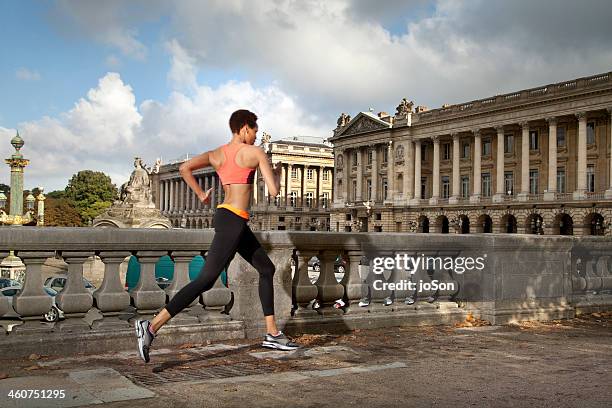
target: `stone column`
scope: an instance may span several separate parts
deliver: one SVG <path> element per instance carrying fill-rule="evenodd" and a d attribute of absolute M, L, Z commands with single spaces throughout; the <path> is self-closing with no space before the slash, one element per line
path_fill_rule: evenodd
<path fill-rule="evenodd" d="M 285 189 L 285 200 L 286 206 L 290 204 L 289 198 L 291 182 L 292 164 L 288 163 L 287 166 L 286 174 Z"/>
<path fill-rule="evenodd" d="M 458 203 L 460 195 L 460 139 L 458 133 L 450 133 L 453 141 L 453 145 L 452 152 L 453 150 L 452 163 L 452 194 L 449 200 L 449 204 L 454 204 Z"/>
<path fill-rule="evenodd" d="M 573 195 L 575 199 L 584 197 L 586 190 L 586 112 L 580 112 L 576 114 L 578 121 L 578 135 L 577 146 L 578 156 L 577 154 L 576 189 Z"/>
<path fill-rule="evenodd" d="M 608 129 L 609 129 L 609 133 L 611 141 L 610 146 L 610 158 L 609 179 L 608 188 L 605 192 L 605 193 L 604 197 L 608 199 L 612 199 L 612 107 L 608 108 L 607 107 L 608 114 L 610 117 Z"/>
<path fill-rule="evenodd" d="M 405 148 L 404 169 L 404 175 L 403 180 L 404 200 L 407 205 L 414 196 L 414 149 L 412 141 L 408 141 L 408 142 L 404 144 Z"/>
<path fill-rule="evenodd" d="M 317 194 L 316 201 L 316 207 L 319 208 L 321 207 L 321 197 L 323 193 L 323 175 L 325 171 L 325 167 L 320 165 L 318 173 Z"/>
<path fill-rule="evenodd" d="M 411 204 L 417 205 L 421 203 L 421 141 L 417 139 L 414 145 L 414 197 L 411 201 Z"/>
<path fill-rule="evenodd" d="M 173 180 L 169 180 L 170 187 L 169 192 L 169 211 L 172 212 L 174 211 L 175 201 L 175 196 L 174 198 L 175 192 L 175 184 Z"/>
<path fill-rule="evenodd" d="M 217 190 L 215 182 L 216 182 L 216 178 L 213 173 L 210 177 L 210 183 L 209 188 L 212 188 L 211 194 L 211 198 L 210 207 L 212 208 L 216 208 L 217 204 Z"/>
<path fill-rule="evenodd" d="M 395 196 L 395 163 L 394 146 L 393 141 L 389 141 L 387 147 L 388 151 L 387 158 L 388 156 L 387 171 L 387 198 L 388 202 L 393 203 Z"/>
<path fill-rule="evenodd" d="M 363 201 L 363 171 L 364 173 L 363 165 L 363 149 L 357 147 L 357 172 L 356 181 L 357 185 L 356 192 L 356 201 Z"/>
<path fill-rule="evenodd" d="M 474 137 L 474 149 L 473 172 L 473 193 L 470 199 L 470 203 L 476 203 L 480 201 L 481 189 L 481 164 L 482 142 L 480 133 L 480 129 L 476 129 L 473 131 Z"/>
<path fill-rule="evenodd" d="M 440 194 L 440 143 L 439 136 L 432 137 L 433 145 L 433 187 L 432 196 L 429 201 L 430 204 L 435 204 L 438 202 Z"/>
<path fill-rule="evenodd" d="M 556 139 L 557 127 L 557 120 L 554 116 L 546 119 L 549 125 L 548 140 L 548 181 L 547 190 L 544 194 L 544 200 L 555 200 L 557 189 L 557 143 Z"/>
<path fill-rule="evenodd" d="M 504 154 L 504 130 L 503 126 L 496 126 L 497 136 L 497 146 L 496 169 L 496 191 L 493 197 L 493 202 L 502 202 L 504 198 L 505 193 L 504 180 L 504 168 L 505 170 L 504 161 L 505 161 Z"/>
<path fill-rule="evenodd" d="M 300 184 L 301 188 L 300 189 L 300 195 L 299 199 L 300 207 L 304 207 L 305 203 L 304 197 L 305 193 L 306 185 L 306 178 L 307 170 L 309 166 L 307 165 L 303 165 L 302 168 Z"/>
<path fill-rule="evenodd" d="M 379 172 L 377 156 L 377 148 L 375 144 L 372 148 L 373 148 L 372 154 L 371 177 L 372 193 L 372 197 L 371 201 L 375 202 L 378 201 L 378 178 Z"/>
<path fill-rule="evenodd" d="M 521 183 L 520 192 L 518 196 L 518 201 L 525 201 L 528 199 L 529 189 L 529 123 L 527 122 L 520 123 L 522 129 L 521 146 Z"/>
<path fill-rule="evenodd" d="M 210 177 L 208 174 L 204 176 L 204 191 L 207 191 L 210 187 L 210 183 L 209 181 Z M 212 202 L 211 200 L 208 204 L 204 204 L 204 208 L 208 209 L 209 208 L 210 208 Z M 210 198 L 211 198 L 212 201 L 212 195 Z"/>
<path fill-rule="evenodd" d="M 344 157 L 343 178 L 344 187 L 343 190 L 343 202 L 350 202 L 349 192 L 349 188 L 351 168 L 349 149 L 345 149 L 343 153 Z"/>

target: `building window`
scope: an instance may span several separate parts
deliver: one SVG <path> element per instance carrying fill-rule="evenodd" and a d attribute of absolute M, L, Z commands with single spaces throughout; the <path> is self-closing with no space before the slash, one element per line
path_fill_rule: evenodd
<path fill-rule="evenodd" d="M 322 204 L 323 208 L 327 208 L 328 207 L 329 199 L 329 193 L 324 191 L 322 199 Z"/>
<path fill-rule="evenodd" d="M 368 149 L 368 164 L 371 165 L 373 161 L 373 159 L 374 149 Z"/>
<path fill-rule="evenodd" d="M 566 191 L 566 184 L 565 169 L 558 169 L 557 172 L 557 191 L 561 193 L 565 193 Z"/>
<path fill-rule="evenodd" d="M 357 184 L 356 180 L 352 180 L 352 200 L 355 201 L 356 201 L 356 198 Z"/>
<path fill-rule="evenodd" d="M 313 200 L 313 193 L 311 192 L 307 192 L 306 195 L 306 205 L 308 208 L 312 208 Z"/>
<path fill-rule="evenodd" d="M 484 197 L 488 197 L 491 196 L 491 177 L 490 173 L 482 173 L 481 188 L 482 193 Z"/>
<path fill-rule="evenodd" d="M 445 143 L 441 146 L 443 146 L 443 160 L 450 160 L 451 152 L 451 144 L 449 143 Z"/>
<path fill-rule="evenodd" d="M 366 181 L 366 185 L 367 189 L 366 188 L 367 194 L 367 199 L 368 201 L 372 199 L 372 181 L 371 179 L 367 179 Z"/>
<path fill-rule="evenodd" d="M 383 163 L 387 163 L 388 161 L 388 150 L 387 148 L 383 148 L 382 151 L 382 161 Z"/>
<path fill-rule="evenodd" d="M 596 143 L 595 142 L 595 122 L 588 122 L 587 125 L 587 144 L 591 145 Z"/>
<path fill-rule="evenodd" d="M 423 144 L 421 144 L 421 161 L 426 161 L 427 151 L 427 145 Z"/>
<path fill-rule="evenodd" d="M 427 179 L 426 177 L 422 177 L 421 180 L 421 197 L 419 198 L 424 199 L 426 196 L 427 188 Z"/>
<path fill-rule="evenodd" d="M 384 200 L 386 200 L 388 195 L 388 185 L 387 178 L 383 178 L 382 181 L 383 201 Z"/>
<path fill-rule="evenodd" d="M 557 129 L 557 147 L 564 147 L 566 144 L 566 130 L 564 126 L 558 126 Z"/>
<path fill-rule="evenodd" d="M 357 166 L 357 159 L 358 161 L 357 151 L 353 151 L 352 154 L 352 166 Z"/>
<path fill-rule="evenodd" d="M 506 171 L 508 172 L 504 172 L 504 193 L 508 195 L 512 195 L 514 191 L 513 184 L 513 172 L 511 171 Z"/>
<path fill-rule="evenodd" d="M 514 135 L 512 134 L 505 134 L 504 137 L 504 153 L 513 153 L 514 139 Z"/>
<path fill-rule="evenodd" d="M 290 196 L 290 205 L 292 206 L 296 206 L 297 196 L 297 192 L 295 191 L 291 191 Z"/>
<path fill-rule="evenodd" d="M 469 196 L 469 176 L 462 176 L 461 179 L 461 196 L 464 198 L 468 198 Z"/>
<path fill-rule="evenodd" d="M 490 156 L 491 152 L 491 141 L 488 137 L 487 139 L 484 139 L 482 145 L 482 156 L 486 156 L 484 157 Z"/>
<path fill-rule="evenodd" d="M 323 181 L 328 181 L 329 179 L 329 170 L 323 170 L 323 172 L 322 177 Z"/>
<path fill-rule="evenodd" d="M 450 194 L 450 187 L 449 176 L 442 176 L 442 198 L 449 198 Z"/>
<path fill-rule="evenodd" d="M 462 153 L 461 157 L 464 158 L 469 158 L 470 154 L 470 145 L 468 142 L 464 142 L 463 144 L 462 142 Z"/>
<path fill-rule="evenodd" d="M 310 168 L 308 168 L 307 171 L 307 180 L 312 180 L 313 178 L 313 176 L 314 170 Z"/>
<path fill-rule="evenodd" d="M 529 149 L 533 151 L 539 149 L 538 136 L 538 130 L 534 130 L 529 132 Z"/>
<path fill-rule="evenodd" d="M 588 165 L 586 171 L 586 175 L 587 179 L 586 183 L 588 192 L 594 192 L 595 190 L 595 176 L 594 165 Z"/>
<path fill-rule="evenodd" d="M 297 179 L 298 177 L 297 169 L 296 167 L 292 167 L 291 172 L 291 178 L 293 179 Z"/>
<path fill-rule="evenodd" d="M 529 178 L 530 194 L 538 194 L 538 185 L 539 177 L 538 170 L 530 170 L 529 173 Z"/>
<path fill-rule="evenodd" d="M 285 217 L 283 216 L 279 216 L 278 218 L 278 222 L 283 222 L 285 221 Z"/>
<path fill-rule="evenodd" d="M 382 214 L 380 213 L 375 213 L 375 220 L 379 221 L 382 220 Z"/>

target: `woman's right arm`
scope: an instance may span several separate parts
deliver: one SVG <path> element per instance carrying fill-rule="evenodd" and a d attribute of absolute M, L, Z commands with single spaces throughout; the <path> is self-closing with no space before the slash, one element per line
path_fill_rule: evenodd
<path fill-rule="evenodd" d="M 210 164 L 209 155 L 213 152 L 208 151 L 190 159 L 179 166 L 179 172 L 187 184 L 192 189 L 202 202 L 207 202 L 209 196 L 212 190 L 212 188 L 206 191 L 202 190 L 192 173 L 194 170 L 209 166 Z"/>
<path fill-rule="evenodd" d="M 282 165 L 280 162 L 276 164 L 274 168 L 271 167 L 269 162 L 268 157 L 265 153 L 262 148 L 257 148 L 258 165 L 265 182 L 268 188 L 269 195 L 273 197 L 277 196 L 280 191 L 280 181 L 282 169 Z"/>

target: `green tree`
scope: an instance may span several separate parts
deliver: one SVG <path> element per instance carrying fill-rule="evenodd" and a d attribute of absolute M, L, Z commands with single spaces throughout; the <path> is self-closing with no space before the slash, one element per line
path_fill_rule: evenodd
<path fill-rule="evenodd" d="M 46 197 L 50 198 L 61 199 L 59 198 L 64 198 L 66 193 L 65 194 L 65 190 L 57 190 L 50 192 L 47 195 L 46 193 Z"/>
<path fill-rule="evenodd" d="M 72 176 L 72 177 L 65 189 L 65 198 L 74 201 L 77 210 L 85 224 L 86 224 L 110 206 L 114 200 L 118 199 L 118 192 L 115 184 L 112 183 L 111 178 L 103 173 L 89 170 L 83 170 Z"/>

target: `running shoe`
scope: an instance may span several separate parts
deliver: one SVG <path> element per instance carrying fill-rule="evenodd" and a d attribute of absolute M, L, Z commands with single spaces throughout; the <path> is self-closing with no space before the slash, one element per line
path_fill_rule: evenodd
<path fill-rule="evenodd" d="M 405 300 L 405 304 L 407 305 L 411 305 L 415 303 L 415 299 L 414 298 L 409 296 Z"/>
<path fill-rule="evenodd" d="M 362 298 L 364 299 L 361 299 L 358 305 L 360 307 L 365 307 L 369 306 L 370 302 L 371 301 L 367 298 Z"/>
<path fill-rule="evenodd" d="M 150 361 L 149 352 L 151 344 L 155 337 L 150 331 L 149 328 L 151 324 L 149 320 L 135 320 L 135 326 L 136 334 L 138 342 L 138 350 L 142 359 L 147 363 Z"/>
<path fill-rule="evenodd" d="M 393 301 L 390 297 L 386 297 L 383 301 L 384 306 L 390 306 L 393 302 Z"/>
<path fill-rule="evenodd" d="M 270 334 L 266 334 L 264 341 L 262 342 L 262 346 L 268 348 L 289 351 L 295 350 L 299 348 L 299 345 L 290 341 L 285 334 L 280 331 L 278 335 L 274 336 Z"/>

